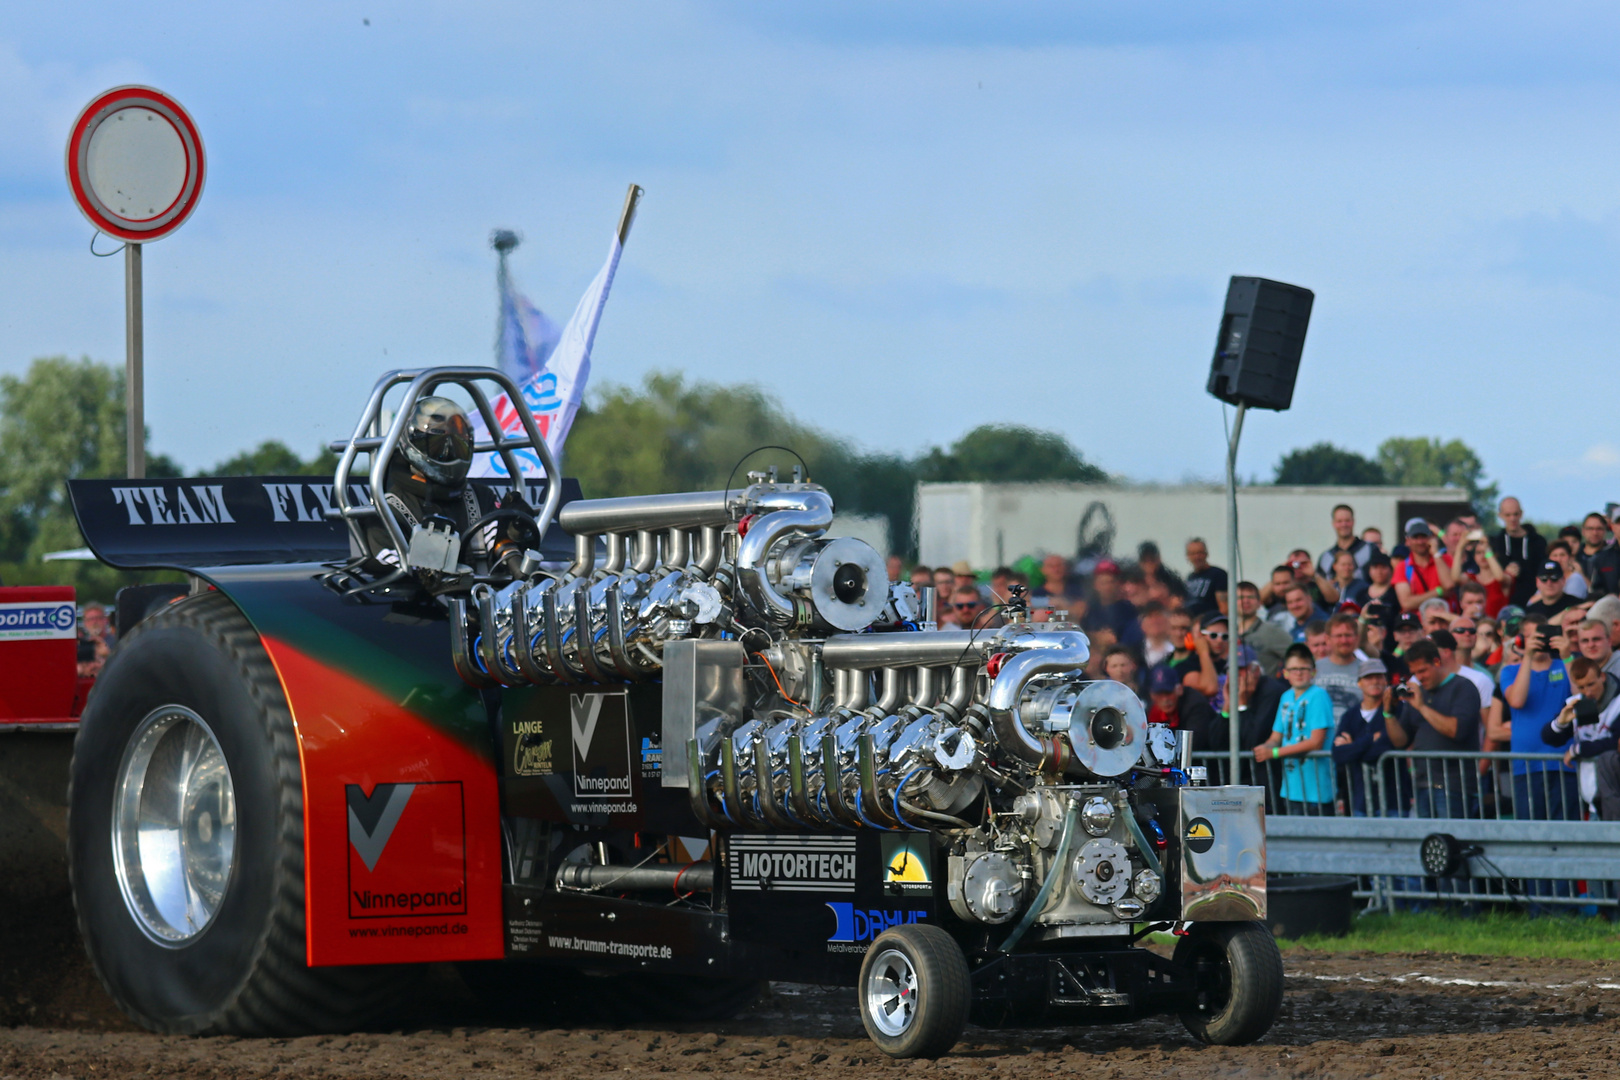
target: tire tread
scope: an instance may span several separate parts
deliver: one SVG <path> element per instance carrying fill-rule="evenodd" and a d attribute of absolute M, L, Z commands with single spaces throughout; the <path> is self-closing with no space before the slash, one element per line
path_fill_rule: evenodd
<path fill-rule="evenodd" d="M 271 748 L 280 805 L 274 896 L 265 930 L 256 943 L 245 976 L 231 997 L 211 1012 L 174 1021 L 153 1016 L 125 997 L 102 971 L 92 950 L 91 959 L 104 986 L 121 1009 L 152 1030 L 177 1034 L 256 1036 L 284 1036 L 350 1030 L 375 1017 L 394 1001 L 398 976 L 388 968 L 311 968 L 305 963 L 303 785 L 296 733 L 279 677 L 255 629 L 226 595 L 210 591 L 185 598 L 148 617 L 130 631 L 125 641 L 166 628 L 191 628 L 216 645 L 230 661 L 264 721 Z M 91 936 L 82 912 L 79 916 L 81 934 L 88 943 Z M 71 878 L 76 862 L 69 858 Z"/>

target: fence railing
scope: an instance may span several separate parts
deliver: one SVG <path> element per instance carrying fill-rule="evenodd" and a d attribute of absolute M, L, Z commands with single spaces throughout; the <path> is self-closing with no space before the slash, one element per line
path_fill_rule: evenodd
<path fill-rule="evenodd" d="M 1240 759 L 1236 781 L 1266 790 L 1269 868 L 1277 872 L 1344 873 L 1359 877 L 1358 896 L 1392 910 L 1397 903 L 1437 900 L 1615 907 L 1620 903 L 1620 824 L 1585 820 L 1577 775 L 1558 754 L 1448 753 L 1391 750 L 1373 762 L 1336 763 L 1326 749 L 1307 756 L 1272 760 Z M 1449 833 L 1471 851 L 1462 871 L 1452 878 L 1426 877 L 1419 852 L 1424 837 L 1434 833 Z M 1208 752 L 1194 754 L 1195 763 L 1206 766 L 1211 785 L 1228 783 L 1228 755 Z"/>

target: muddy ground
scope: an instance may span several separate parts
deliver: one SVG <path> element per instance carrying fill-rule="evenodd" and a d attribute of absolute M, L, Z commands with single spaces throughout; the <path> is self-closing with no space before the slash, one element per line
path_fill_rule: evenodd
<path fill-rule="evenodd" d="M 116 1012 L 99 988 L 73 933 L 71 915 L 54 906 L 5 921 L 0 935 L 0 1078 L 165 1076 L 193 1080 L 287 1075 L 308 1078 L 586 1077 L 768 1072 L 776 1076 L 911 1072 L 973 1077 L 1080 1074 L 1102 1080 L 1144 1077 L 1467 1077 L 1535 1074 L 1571 1078 L 1612 1076 L 1620 1034 L 1620 958 L 1614 964 L 1411 955 L 1293 953 L 1287 956 L 1288 988 L 1284 1009 L 1270 1035 L 1260 1045 L 1231 1049 L 1196 1044 L 1174 1018 L 1103 1028 L 1004 1032 L 971 1029 L 952 1054 L 936 1062 L 891 1063 L 864 1038 L 851 990 L 774 983 L 768 996 L 735 1020 L 717 1024 L 650 1023 L 559 1028 L 490 1026 L 450 968 L 431 971 L 428 993 L 396 1028 L 336 1037 L 261 1039 L 159 1037 L 136 1030 Z"/>

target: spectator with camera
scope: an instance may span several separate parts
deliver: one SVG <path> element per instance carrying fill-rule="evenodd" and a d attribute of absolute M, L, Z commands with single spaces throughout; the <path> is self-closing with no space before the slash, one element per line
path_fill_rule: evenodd
<path fill-rule="evenodd" d="M 1453 597 L 1457 599 L 1461 587 L 1466 584 L 1485 589 L 1487 597 L 1486 607 L 1490 606 L 1490 593 L 1495 592 L 1498 608 L 1506 602 L 1506 576 L 1492 551 L 1487 537 L 1471 516 L 1453 518 L 1445 528 L 1445 550 L 1438 555 L 1442 576 L 1441 583 Z"/>
<path fill-rule="evenodd" d="M 1382 810 L 1395 808 L 1395 796 L 1391 793 L 1391 808 L 1381 808 L 1375 805 L 1369 810 L 1365 791 L 1367 766 L 1373 765 L 1392 747 L 1387 728 L 1394 706 L 1387 669 L 1381 660 L 1369 659 L 1358 663 L 1357 691 L 1359 700 L 1341 710 L 1332 749 L 1334 762 L 1348 775 L 1352 816 L 1381 815 Z"/>
<path fill-rule="evenodd" d="M 1282 670 L 1290 689 L 1282 695 L 1271 735 L 1253 751 L 1258 763 L 1281 760 L 1283 766 L 1282 797 L 1289 815 L 1332 816 L 1335 796 L 1334 768 L 1331 759 L 1312 759 L 1307 756 L 1326 747 L 1335 725 L 1331 699 L 1323 688 L 1313 685 L 1316 673 L 1315 660 L 1306 646 L 1296 643 L 1287 652 Z"/>
<path fill-rule="evenodd" d="M 1571 661 L 1568 668 L 1572 682 L 1579 695 L 1578 700 L 1567 701 L 1557 716 L 1544 727 L 1540 737 L 1550 746 L 1568 746 L 1563 763 L 1576 766 L 1580 795 L 1594 816 L 1607 820 L 1620 820 L 1620 787 L 1615 784 L 1614 770 L 1604 769 L 1601 784 L 1597 762 L 1605 755 L 1614 756 L 1617 744 L 1615 720 L 1620 714 L 1620 682 L 1605 673 L 1597 663 L 1583 655 Z"/>
<path fill-rule="evenodd" d="M 1536 592 L 1535 573 L 1547 560 L 1547 541 L 1538 534 L 1533 525 L 1525 524 L 1522 506 L 1517 498 L 1509 496 L 1500 501 L 1498 515 L 1504 530 L 1491 538 L 1490 545 L 1509 582 L 1505 585 L 1509 603 L 1522 607 L 1528 604 Z"/>
<path fill-rule="evenodd" d="M 1490 614 L 1489 591 L 1477 581 L 1462 581 L 1457 586 L 1457 607 L 1460 614 L 1476 620 L 1486 617 Z M 1501 590 L 1497 590 L 1499 597 Z M 1500 610 L 1500 604 L 1496 610 Z"/>
<path fill-rule="evenodd" d="M 1525 607 L 1526 615 L 1539 615 L 1544 622 L 1555 622 L 1565 610 L 1578 606 L 1580 601 L 1566 592 L 1562 565 L 1555 561 L 1547 560 L 1534 573 L 1536 595 Z"/>
<path fill-rule="evenodd" d="M 1269 677 L 1280 671 L 1285 651 L 1292 642 L 1290 635 L 1283 627 L 1262 617 L 1260 609 L 1260 591 L 1253 582 L 1243 581 L 1237 585 L 1237 599 L 1239 611 L 1238 632 L 1242 641 L 1256 652 L 1262 672 Z"/>
<path fill-rule="evenodd" d="M 1472 682 L 1447 671 L 1435 642 L 1423 640 L 1414 643 L 1404 656 L 1412 677 L 1393 691 L 1402 704 L 1385 726 L 1393 747 L 1461 755 L 1475 753 L 1480 745 L 1479 722 L 1483 704 Z M 1425 761 L 1414 777 L 1414 817 L 1476 817 L 1478 808 L 1468 796 L 1467 774 L 1461 761 Z"/>
<path fill-rule="evenodd" d="M 1518 663 L 1504 663 L 1498 678 L 1507 705 L 1512 711 L 1510 723 L 1511 751 L 1516 754 L 1552 754 L 1560 751 L 1541 737 L 1547 725 L 1560 714 L 1571 689 L 1568 672 L 1558 653 L 1563 646 L 1562 633 L 1547 625 L 1544 615 L 1526 612 L 1518 634 L 1524 656 Z M 1579 818 L 1578 789 L 1574 773 L 1556 762 L 1516 760 L 1512 764 L 1515 817 L 1526 820 L 1570 820 Z"/>

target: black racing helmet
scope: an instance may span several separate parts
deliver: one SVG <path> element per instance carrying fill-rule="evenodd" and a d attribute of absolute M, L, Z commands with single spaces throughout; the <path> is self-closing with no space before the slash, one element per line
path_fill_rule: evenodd
<path fill-rule="evenodd" d="M 432 396 L 418 399 L 401 441 L 404 453 L 413 470 L 431 482 L 447 486 L 459 485 L 466 477 L 471 466 L 473 441 L 471 424 L 464 409 L 454 401 L 444 397 Z"/>

